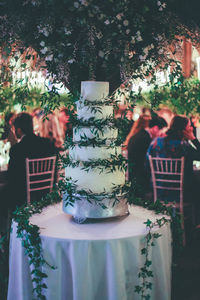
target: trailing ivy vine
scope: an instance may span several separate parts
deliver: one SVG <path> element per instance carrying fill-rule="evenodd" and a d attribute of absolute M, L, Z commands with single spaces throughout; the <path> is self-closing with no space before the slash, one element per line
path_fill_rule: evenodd
<path fill-rule="evenodd" d="M 156 228 L 160 228 L 170 222 L 172 234 L 172 261 L 175 262 L 177 257 L 179 256 L 183 248 L 183 232 L 181 228 L 181 218 L 179 213 L 175 213 L 173 206 L 167 206 L 158 200 L 154 203 L 143 199 L 136 198 L 133 200 L 134 204 L 139 205 L 150 210 L 153 210 L 157 215 L 162 214 L 163 216 L 159 218 L 154 222 L 148 219 L 144 224 L 146 224 L 147 232 L 145 239 L 145 246 L 141 250 L 141 255 L 144 256 L 144 262 L 143 266 L 139 269 L 138 277 L 140 280 L 140 284 L 135 286 L 135 292 L 141 296 L 141 299 L 150 300 L 151 296 L 150 289 L 151 291 L 153 286 L 151 280 L 154 275 L 151 268 L 152 266 L 152 262 L 150 259 L 150 253 L 151 247 L 155 247 L 155 240 L 163 236 L 159 233 L 153 231 Z"/>
<path fill-rule="evenodd" d="M 21 207 L 16 209 L 16 210 L 13 214 L 13 219 L 17 224 L 17 237 L 21 239 L 23 247 L 25 248 L 25 253 L 28 257 L 30 266 L 33 266 L 33 269 L 31 273 L 32 280 L 34 288 L 33 289 L 33 295 L 35 296 L 34 300 L 42 300 L 46 299 L 43 293 L 44 289 L 47 289 L 47 285 L 45 284 L 44 279 L 48 276 L 43 272 L 41 271 L 41 267 L 46 263 L 51 269 L 55 269 L 55 266 L 50 266 L 43 256 L 40 234 L 40 228 L 36 225 L 30 223 L 30 218 L 33 214 L 40 213 L 46 207 L 53 204 L 57 203 L 61 201 L 60 195 L 57 189 L 56 189 L 38 202 L 35 202 L 27 206 L 25 205 Z"/>
<path fill-rule="evenodd" d="M 145 222 L 148 232 L 146 236 L 145 237 L 145 247 L 141 249 L 141 255 L 144 255 L 145 259 L 144 264 L 140 269 L 138 276 L 142 281 L 140 285 L 135 286 L 135 292 L 141 295 L 141 299 L 149 300 L 151 297 L 149 292 L 147 291 L 152 290 L 153 285 L 151 281 L 152 276 L 153 278 L 153 273 L 151 269 L 152 263 L 149 256 L 150 250 L 151 247 L 155 246 L 155 240 L 162 236 L 161 234 L 153 232 L 154 227 L 159 227 L 159 228 L 163 226 L 170 221 L 164 217 L 161 218 L 156 220 L 156 222 L 153 222 L 149 219 Z"/>
<path fill-rule="evenodd" d="M 69 156 L 67 156 L 64 158 L 62 158 L 63 165 L 64 167 L 69 166 L 73 167 L 73 168 L 77 167 L 81 167 L 81 169 L 86 171 L 87 172 L 93 169 L 99 170 L 99 174 L 101 174 L 105 169 L 107 172 L 108 173 L 112 173 L 117 170 L 126 171 L 127 165 L 127 159 L 125 159 L 121 154 L 119 155 L 111 155 L 110 159 L 98 159 L 92 160 L 90 159 L 86 161 L 81 161 L 75 160 L 77 161 L 71 160 Z"/>
<path fill-rule="evenodd" d="M 77 188 L 76 182 L 74 181 L 70 178 L 67 178 L 62 181 L 62 190 L 65 194 L 64 198 L 64 202 L 65 206 L 72 205 L 73 207 L 73 205 L 76 200 L 78 201 L 82 199 L 82 198 L 86 199 L 89 203 L 94 203 L 100 206 L 102 206 L 102 208 L 106 208 L 105 204 L 102 203 L 102 199 L 113 199 L 113 206 L 123 198 L 127 198 L 129 193 L 130 193 L 130 184 L 128 183 L 123 184 L 125 185 L 117 185 L 113 184 L 112 191 L 108 194 L 106 190 L 105 190 L 100 194 L 96 194 L 89 190 L 88 191 L 84 189 Z"/>
<path fill-rule="evenodd" d="M 31 224 L 30 219 L 33 214 L 41 213 L 44 208 L 50 205 L 61 202 L 60 192 L 66 189 L 66 182 L 60 181 L 57 187 L 55 187 L 53 192 L 49 194 L 39 202 L 36 202 L 30 205 L 26 206 L 25 205 L 17 209 L 13 214 L 13 219 L 17 224 L 17 237 L 22 240 L 22 244 L 25 249 L 25 253 L 29 258 L 29 263 L 33 268 L 32 272 L 31 272 L 34 289 L 33 290 L 34 299 L 36 300 L 40 299 L 45 300 L 44 290 L 48 288 L 45 282 L 45 279 L 48 275 L 41 271 L 41 267 L 46 263 L 53 271 L 57 266 L 52 266 L 44 259 L 43 254 L 40 236 L 40 228 L 36 225 Z M 172 230 L 173 240 L 173 251 L 174 257 L 179 254 L 182 248 L 182 234 L 179 215 L 174 213 L 173 207 L 167 207 L 158 201 L 154 203 L 133 196 L 134 191 L 130 191 L 129 187 L 129 201 L 135 205 L 139 205 L 150 210 L 154 210 L 156 214 L 163 214 L 166 216 L 158 217 L 154 223 L 149 219 L 145 222 L 148 232 L 145 237 L 145 246 L 141 249 L 141 253 L 144 257 L 144 264 L 139 270 L 138 277 L 141 281 L 140 285 L 135 286 L 135 292 L 139 294 L 141 298 L 147 300 L 151 299 L 150 292 L 149 292 L 152 288 L 151 278 L 153 277 L 153 273 L 151 269 L 152 265 L 152 262 L 149 257 L 150 249 L 155 246 L 155 240 L 162 236 L 158 233 L 154 232 L 154 228 L 158 227 L 160 228 L 170 222 Z"/>

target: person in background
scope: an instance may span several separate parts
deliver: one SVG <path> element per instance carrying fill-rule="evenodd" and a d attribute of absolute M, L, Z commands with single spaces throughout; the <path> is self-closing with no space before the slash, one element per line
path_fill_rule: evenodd
<path fill-rule="evenodd" d="M 195 127 L 194 123 L 195 125 L 193 115 L 190 119 L 191 125 L 193 128 L 193 133 L 196 138 L 197 135 L 197 131 L 196 133 L 197 129 L 196 131 L 196 125 Z"/>
<path fill-rule="evenodd" d="M 40 136 L 46 138 L 48 138 L 53 144 L 55 148 L 59 151 L 63 151 L 64 149 L 64 141 L 61 128 L 59 123 L 58 119 L 54 113 L 51 113 L 46 116 L 47 117 L 42 116 L 39 118 L 38 123 L 38 131 Z"/>
<path fill-rule="evenodd" d="M 134 124 L 133 115 L 133 111 L 129 109 L 130 110 L 126 111 L 126 115 L 125 115 L 127 119 L 128 123 L 127 130 L 127 132 L 130 132 L 131 129 Z"/>
<path fill-rule="evenodd" d="M 17 143 L 17 139 L 13 131 L 12 124 L 13 118 L 14 120 L 15 114 L 11 112 L 5 115 L 5 120 L 4 131 L 2 135 L 2 140 L 6 140 L 11 143 L 9 144 L 12 146 Z"/>
<path fill-rule="evenodd" d="M 134 122 L 130 131 L 126 138 L 126 139 L 123 145 L 123 149 L 127 149 L 130 138 L 136 134 L 143 129 L 148 128 L 149 124 L 149 120 L 152 118 L 145 115 L 141 115 L 138 119 L 138 120 Z"/>
<path fill-rule="evenodd" d="M 35 108 L 34 108 L 31 114 L 32 115 L 33 123 L 33 129 L 35 134 L 38 135 L 39 133 L 39 120 L 40 118 L 43 114 L 43 110 L 40 109 L 42 108 L 37 108 L 39 107 Z"/>
<path fill-rule="evenodd" d="M 147 118 L 151 119 L 151 112 L 150 108 L 146 107 L 142 107 L 141 111 L 141 115 L 145 116 Z"/>
<path fill-rule="evenodd" d="M 66 108 L 62 108 L 59 112 L 58 117 L 62 132 L 63 139 L 64 139 L 65 141 L 66 137 L 70 137 L 70 139 L 73 135 L 73 131 L 72 124 L 70 122 L 69 110 Z"/>
<path fill-rule="evenodd" d="M 41 116 L 39 120 L 39 133 L 41 137 L 49 138 L 56 150 L 56 152 L 62 155 L 67 155 L 69 151 L 64 149 L 64 142 L 63 133 L 60 126 L 57 115 L 54 113 L 50 113 L 52 114 L 47 115 L 47 117 Z M 63 175 L 64 177 L 64 169 L 60 160 L 60 158 L 57 159 L 58 165 L 59 167 L 57 168 L 55 176 L 55 180 L 57 181 L 62 178 Z"/>
<path fill-rule="evenodd" d="M 162 131 L 167 125 L 166 121 L 162 118 L 161 118 L 156 115 L 149 121 L 149 126 L 140 130 L 134 135 L 130 139 L 128 145 L 128 163 L 129 179 L 133 187 L 135 184 L 135 190 L 136 196 L 140 197 L 144 197 L 149 187 L 149 181 L 148 174 L 145 168 L 145 163 L 147 150 L 152 140 L 156 137 L 163 133 Z"/>
<path fill-rule="evenodd" d="M 168 125 L 168 129 L 169 128 L 172 120 L 174 116 L 174 113 L 166 106 L 165 106 L 161 108 L 157 111 L 157 115 L 160 117 L 164 118 Z"/>
<path fill-rule="evenodd" d="M 178 115 L 173 118 L 169 129 L 167 132 L 165 137 L 157 137 L 151 144 L 148 149 L 147 154 L 147 164 L 149 155 L 153 157 L 174 158 L 181 158 L 183 155 L 185 159 L 184 174 L 184 194 L 187 199 L 198 198 L 199 191 L 197 190 L 198 184 L 194 175 L 193 168 L 193 160 L 200 160 L 200 143 L 195 137 L 193 133 L 193 129 L 190 121 L 187 117 Z M 158 196 L 162 200 L 166 200 L 165 198 L 166 196 L 168 201 L 175 200 L 174 190 L 166 195 L 166 191 L 160 191 L 160 193 Z"/>
<path fill-rule="evenodd" d="M 14 127 L 16 136 L 20 141 L 11 147 L 10 152 L 10 158 L 8 168 L 8 188 L 9 206 L 11 210 L 14 210 L 16 207 L 26 203 L 26 173 L 25 158 L 37 158 L 50 156 L 55 155 L 56 151 L 53 145 L 49 139 L 36 136 L 33 132 L 33 125 L 32 116 L 27 113 L 19 113 L 15 118 L 13 122 Z"/>
<path fill-rule="evenodd" d="M 196 138 L 199 139 L 200 139 L 200 119 L 198 115 L 192 115 L 190 119 L 192 127 L 193 127 L 193 132 Z"/>

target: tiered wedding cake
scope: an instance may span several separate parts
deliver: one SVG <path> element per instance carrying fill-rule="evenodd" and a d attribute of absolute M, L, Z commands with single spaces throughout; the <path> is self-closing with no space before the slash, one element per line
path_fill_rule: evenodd
<path fill-rule="evenodd" d="M 71 193 L 71 199 L 69 202 L 69 191 L 66 192 L 63 199 L 63 207 L 64 211 L 77 217 L 84 218 L 100 218 L 125 215 L 128 211 L 126 200 L 121 193 L 121 189 L 125 183 L 125 171 L 119 163 L 118 159 L 121 155 L 121 147 L 115 145 L 115 140 L 117 139 L 118 131 L 112 124 L 113 114 L 113 106 L 105 99 L 109 93 L 109 82 L 84 81 L 81 85 L 81 98 L 77 103 L 77 125 L 73 130 L 73 145 L 69 150 L 69 162 L 65 170 L 66 178 L 71 180 L 74 184 L 76 188 L 76 192 Z"/>

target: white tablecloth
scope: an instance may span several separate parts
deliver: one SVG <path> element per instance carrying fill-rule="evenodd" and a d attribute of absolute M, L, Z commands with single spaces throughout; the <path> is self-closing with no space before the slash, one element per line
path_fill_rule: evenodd
<path fill-rule="evenodd" d="M 140 252 L 144 245 L 144 238 L 146 234 L 146 228 L 144 224 L 148 217 L 152 221 L 159 217 L 152 212 L 137 206 L 133 206 L 129 209 L 130 213 L 127 217 L 109 220 L 104 222 L 89 224 L 76 224 L 72 217 L 62 212 L 61 204 L 46 208 L 42 214 L 33 216 L 31 222 L 41 227 L 41 233 L 42 247 L 44 252 L 44 256 L 48 263 L 55 266 L 57 270 L 52 270 L 46 264 L 42 269 L 48 276 L 45 282 L 49 288 L 45 291 L 47 300 L 130 300 L 141 299 L 141 297 L 134 293 L 135 285 L 139 284 L 138 275 L 139 270 L 144 262 L 144 256 Z M 171 291 L 171 239 L 170 226 L 166 225 L 155 230 L 163 235 L 155 241 L 155 246 L 151 248 L 150 258 L 153 262 L 152 269 L 154 274 L 153 281 L 152 299 L 163 300 L 169 300 Z M 33 287 L 30 274 L 31 270 L 20 239 L 16 237 L 16 225 L 14 222 L 10 243 L 10 272 L 9 277 L 8 300 L 29 300 L 33 299 L 32 292 Z"/>

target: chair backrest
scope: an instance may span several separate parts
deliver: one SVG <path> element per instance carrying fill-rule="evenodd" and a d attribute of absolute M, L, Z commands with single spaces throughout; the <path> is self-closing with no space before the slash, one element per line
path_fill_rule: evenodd
<path fill-rule="evenodd" d="M 151 171 L 153 187 L 154 199 L 154 203 L 157 199 L 157 190 L 179 191 L 180 201 L 180 205 L 182 208 L 183 204 L 183 191 L 184 169 L 184 157 L 178 158 L 161 158 L 149 156 L 149 159 Z M 161 200 L 163 199 L 158 199 Z"/>
<path fill-rule="evenodd" d="M 54 179 L 55 172 L 55 168 L 56 156 L 53 156 L 49 157 L 32 159 L 26 158 L 26 174 L 27 196 L 27 203 L 30 204 L 31 196 L 31 192 L 43 190 L 52 191 Z"/>

